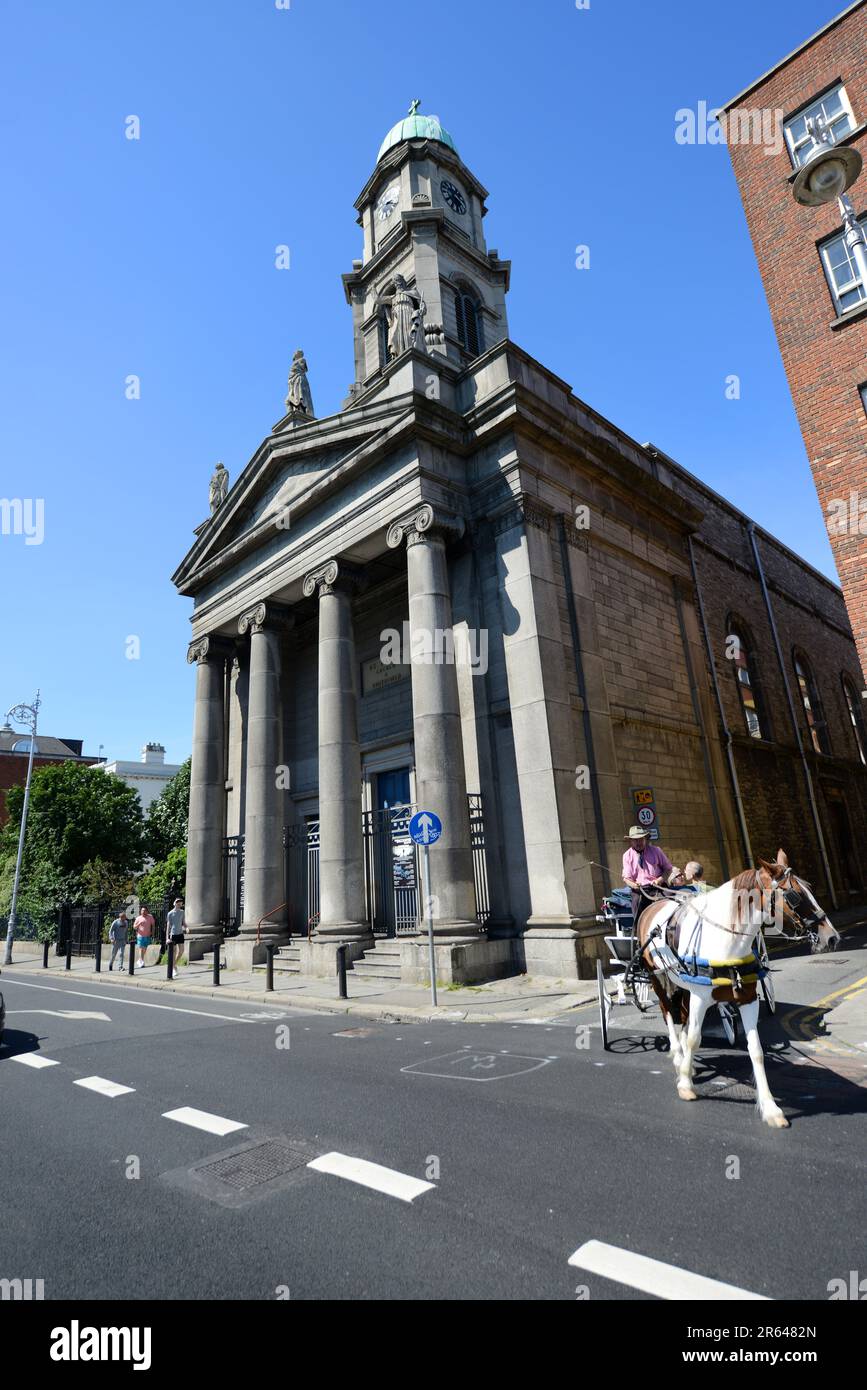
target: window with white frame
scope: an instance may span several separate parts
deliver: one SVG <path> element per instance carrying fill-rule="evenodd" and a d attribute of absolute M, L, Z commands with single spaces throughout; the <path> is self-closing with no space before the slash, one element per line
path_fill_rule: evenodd
<path fill-rule="evenodd" d="M 812 140 L 807 128 L 807 123 L 810 118 L 821 116 L 832 142 L 836 143 L 854 129 L 856 124 L 851 106 L 844 86 L 840 84 L 784 123 L 784 131 L 790 155 L 795 168 L 801 167 L 812 149 Z"/>
<path fill-rule="evenodd" d="M 856 307 L 867 300 L 867 288 L 862 281 L 851 250 L 847 245 L 845 232 L 822 244 L 821 253 L 826 274 L 838 312 L 841 314 Z M 860 225 L 867 231 L 867 217 L 860 219 Z"/>

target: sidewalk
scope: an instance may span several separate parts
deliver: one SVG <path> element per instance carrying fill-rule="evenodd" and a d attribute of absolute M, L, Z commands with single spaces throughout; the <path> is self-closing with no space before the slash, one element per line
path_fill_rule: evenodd
<path fill-rule="evenodd" d="M 40 974 L 47 983 L 59 977 L 90 986 L 135 987 L 213 998 L 241 999 L 261 1004 L 325 1011 L 334 1014 L 349 1014 L 381 1022 L 446 1021 L 541 1023 L 596 999 L 596 982 L 540 979 L 522 975 L 477 986 L 438 987 L 438 1008 L 433 1007 L 428 986 L 354 979 L 351 970 L 347 975 L 348 1000 L 339 999 L 337 981 L 315 979 L 279 970 L 275 964 L 273 993 L 265 990 L 265 968 L 248 971 L 222 971 L 220 986 L 213 985 L 211 959 L 180 967 L 171 983 L 166 978 L 166 965 L 136 968 L 134 977 L 104 968 L 96 975 L 92 957 L 73 957 L 71 972 L 65 971 L 65 958 L 49 954 L 49 970 L 42 970 L 42 951 L 32 942 L 16 943 L 13 964 L 2 968 L 2 978 L 13 979 L 16 973 Z"/>

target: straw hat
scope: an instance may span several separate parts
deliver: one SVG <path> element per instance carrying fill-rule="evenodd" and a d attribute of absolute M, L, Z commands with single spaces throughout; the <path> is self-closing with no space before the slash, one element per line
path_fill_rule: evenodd
<path fill-rule="evenodd" d="M 633 825 L 630 829 L 628 833 L 624 838 L 629 840 L 648 837 L 649 831 L 637 825 Z"/>

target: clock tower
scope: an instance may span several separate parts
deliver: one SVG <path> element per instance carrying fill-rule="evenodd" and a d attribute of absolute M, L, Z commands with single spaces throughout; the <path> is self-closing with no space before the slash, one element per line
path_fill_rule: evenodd
<path fill-rule="evenodd" d="M 418 101 L 413 102 L 408 115 L 389 131 L 380 148 L 375 168 L 355 204 L 363 234 L 363 255 L 343 278 L 347 300 L 353 310 L 355 377 L 347 406 L 388 381 L 390 365 L 410 349 L 447 358 L 459 368 L 508 336 L 506 301 L 511 265 L 487 248 L 483 227 L 488 193 L 460 158 L 454 141 L 436 116 L 420 114 Z"/>

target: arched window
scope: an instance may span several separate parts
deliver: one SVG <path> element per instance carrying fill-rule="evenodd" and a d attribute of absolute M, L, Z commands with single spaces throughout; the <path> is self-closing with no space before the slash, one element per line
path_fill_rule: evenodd
<path fill-rule="evenodd" d="M 463 348 L 473 356 L 478 356 L 483 350 L 483 334 L 479 302 L 473 295 L 459 288 L 455 293 L 455 310 L 458 338 Z"/>
<path fill-rule="evenodd" d="M 752 653 L 752 644 L 745 626 L 741 621 L 730 615 L 727 624 L 726 654 L 732 662 L 742 711 L 747 732 L 752 738 L 761 739 L 768 737 L 769 731 L 757 678 L 755 663 Z"/>
<path fill-rule="evenodd" d="M 841 680 L 849 716 L 853 729 L 855 741 L 862 764 L 867 765 L 867 733 L 863 710 L 863 701 L 854 683 L 848 675 L 842 674 Z"/>
<path fill-rule="evenodd" d="M 31 739 L 29 736 L 17 740 L 13 745 L 11 751 L 14 753 L 24 754 L 25 753 L 29 754 L 31 746 Z"/>
<path fill-rule="evenodd" d="M 384 305 L 379 309 L 378 325 L 379 361 L 380 367 L 383 368 L 388 364 L 389 358 L 389 351 L 388 340 L 389 328 L 387 311 Z"/>
<path fill-rule="evenodd" d="M 796 650 L 793 654 L 793 663 L 807 725 L 813 746 L 816 752 L 828 754 L 831 750 L 827 727 L 811 665 L 804 654 Z"/>

